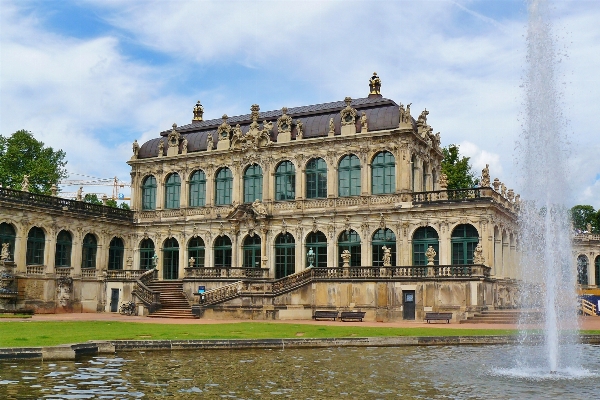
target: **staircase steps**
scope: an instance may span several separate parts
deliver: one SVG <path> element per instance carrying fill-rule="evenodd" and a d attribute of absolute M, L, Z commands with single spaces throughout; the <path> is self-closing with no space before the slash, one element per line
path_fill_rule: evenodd
<path fill-rule="evenodd" d="M 160 294 L 161 309 L 147 316 L 153 318 L 191 319 L 195 318 L 191 311 L 191 307 L 183 292 L 183 285 L 181 281 L 153 281 L 147 286 L 151 289 L 159 292 Z"/>
<path fill-rule="evenodd" d="M 543 314 L 541 311 L 533 310 L 494 310 L 490 311 L 483 311 L 467 318 L 466 320 L 461 320 L 460 323 L 468 323 L 497 324 L 517 324 L 521 321 L 531 324 L 538 323 L 543 320 Z"/>

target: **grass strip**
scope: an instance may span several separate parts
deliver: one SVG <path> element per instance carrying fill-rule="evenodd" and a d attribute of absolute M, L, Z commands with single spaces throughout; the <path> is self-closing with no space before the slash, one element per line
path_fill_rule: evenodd
<path fill-rule="evenodd" d="M 152 324 L 106 321 L 62 321 L 58 322 L 42 321 L 0 321 L 0 347 L 34 347 L 85 342 L 89 340 L 180 340 L 203 339 L 248 339 L 271 338 L 299 338 L 373 337 L 390 336 L 472 336 L 495 335 L 513 335 L 517 331 L 495 329 L 407 328 L 340 326 L 331 326 L 300 324 L 289 324 L 246 322 L 218 324 Z"/>

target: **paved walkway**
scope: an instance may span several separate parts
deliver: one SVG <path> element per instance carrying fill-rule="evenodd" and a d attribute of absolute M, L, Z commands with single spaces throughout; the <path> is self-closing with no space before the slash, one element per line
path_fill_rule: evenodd
<path fill-rule="evenodd" d="M 448 324 L 441 322 L 431 323 L 407 321 L 387 322 L 374 322 L 370 321 L 360 322 L 321 321 L 303 320 L 239 320 L 205 319 L 184 319 L 152 318 L 136 316 L 126 316 L 114 313 L 74 313 L 70 314 L 38 314 L 26 319 L 8 318 L 0 319 L 0 322 L 7 321 L 111 321 L 145 323 L 168 324 L 231 324 L 245 322 L 276 323 L 301 324 L 322 325 L 340 325 L 374 327 L 419 328 L 425 327 L 445 329 L 449 328 L 456 329 L 517 329 L 516 324 L 452 323 Z M 583 330 L 600 330 L 600 317 L 579 317 L 579 327 Z M 532 326 L 530 328 L 539 328 L 539 326 Z"/>

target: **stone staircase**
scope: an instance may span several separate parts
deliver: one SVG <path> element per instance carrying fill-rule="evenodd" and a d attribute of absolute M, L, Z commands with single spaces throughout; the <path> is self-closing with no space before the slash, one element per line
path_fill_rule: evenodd
<path fill-rule="evenodd" d="M 147 285 L 151 290 L 158 291 L 160 294 L 161 309 L 147 316 L 153 318 L 170 318 L 185 319 L 194 318 L 191 312 L 191 307 L 183 291 L 183 285 L 181 281 L 161 281 L 155 280 Z"/>
<path fill-rule="evenodd" d="M 469 317 L 465 320 L 461 320 L 460 323 L 471 323 L 494 324 L 518 324 L 520 319 L 523 318 L 526 323 L 534 324 L 540 322 L 542 319 L 542 312 L 535 310 L 491 310 L 487 311 L 483 311 L 480 313 L 475 313 L 473 316 Z"/>

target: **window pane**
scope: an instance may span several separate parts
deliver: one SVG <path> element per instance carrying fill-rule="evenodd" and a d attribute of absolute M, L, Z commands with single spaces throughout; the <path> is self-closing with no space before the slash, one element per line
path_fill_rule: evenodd
<path fill-rule="evenodd" d="M 205 206 L 206 196 L 206 179 L 204 171 L 197 171 L 192 174 L 190 179 L 190 183 L 189 204 L 190 207 L 198 207 Z"/>

